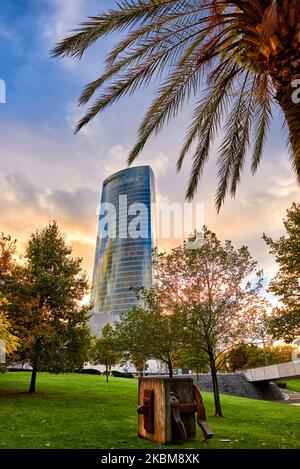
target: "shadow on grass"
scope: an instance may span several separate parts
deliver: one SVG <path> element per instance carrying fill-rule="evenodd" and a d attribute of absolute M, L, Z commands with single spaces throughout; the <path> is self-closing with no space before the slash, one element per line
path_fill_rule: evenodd
<path fill-rule="evenodd" d="M 21 398 L 23 399 L 27 397 L 28 399 L 30 398 L 31 399 L 43 397 L 48 398 L 56 395 L 59 393 L 47 392 L 49 393 L 43 392 L 29 393 L 26 391 L 3 391 L 3 389 L 0 393 L 0 399 Z"/>

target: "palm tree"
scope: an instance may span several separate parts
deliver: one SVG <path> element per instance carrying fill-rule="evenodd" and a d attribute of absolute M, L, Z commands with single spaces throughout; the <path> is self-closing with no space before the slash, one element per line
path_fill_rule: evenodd
<path fill-rule="evenodd" d="M 128 163 L 132 163 L 142 150 L 150 136 L 159 132 L 164 125 L 179 112 L 183 104 L 193 97 L 196 101 L 193 117 L 177 162 L 179 171 L 189 151 L 193 152 L 192 168 L 186 195 L 189 200 L 193 197 L 216 135 L 222 130 L 223 139 L 218 152 L 218 176 L 219 182 L 216 198 L 216 205 L 219 210 L 227 194 L 234 196 L 241 176 L 247 151 L 251 149 L 251 168 L 254 175 L 260 162 L 270 123 L 274 104 L 280 104 L 288 133 L 293 167 L 300 182 L 300 106 L 295 88 L 300 78 L 300 0 L 124 0 L 118 3 L 118 8 L 88 19 L 69 37 L 61 41 L 53 51 L 53 56 L 69 56 L 80 59 L 88 47 L 100 38 L 112 33 L 121 33 L 122 38 L 107 56 L 105 70 L 101 76 L 86 86 L 79 100 L 79 106 L 87 105 L 98 90 L 100 93 L 76 127 L 77 132 L 103 110 L 122 97 L 148 85 L 152 78 L 158 77 L 160 84 L 156 95 L 139 128 L 137 143 L 129 154 Z"/>

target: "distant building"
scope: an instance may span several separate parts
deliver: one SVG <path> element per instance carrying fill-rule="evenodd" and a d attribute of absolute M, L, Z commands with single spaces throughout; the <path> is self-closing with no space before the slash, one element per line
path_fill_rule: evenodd
<path fill-rule="evenodd" d="M 99 326 L 116 321 L 121 313 L 126 313 L 129 309 L 138 304 L 135 291 L 130 290 L 131 287 L 144 286 L 149 289 L 152 284 L 152 252 L 155 242 L 155 225 L 154 218 L 151 212 L 151 204 L 155 202 L 155 184 L 153 171 L 148 165 L 130 168 L 117 172 L 105 180 L 103 185 L 100 210 L 93 278 L 92 294 L 93 312 L 91 320 L 91 326 L 95 332 L 100 332 Z"/>

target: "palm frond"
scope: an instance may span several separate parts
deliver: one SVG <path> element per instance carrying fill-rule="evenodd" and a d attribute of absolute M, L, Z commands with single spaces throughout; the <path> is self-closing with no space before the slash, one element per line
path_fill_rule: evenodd
<path fill-rule="evenodd" d="M 249 71 L 245 75 L 240 88 L 237 93 L 238 96 L 228 117 L 225 127 L 225 134 L 223 142 L 220 147 L 218 157 L 218 170 L 219 184 L 216 196 L 216 206 L 218 211 L 219 211 L 229 188 L 229 184 L 232 174 L 235 156 L 239 154 L 241 145 L 241 143 L 244 139 L 243 137 L 244 129 L 242 125 L 244 115 L 247 111 L 247 84 L 249 76 Z"/>
<path fill-rule="evenodd" d="M 269 39 L 274 33 L 276 29 L 278 20 L 278 0 L 271 0 L 271 2 L 269 6 L 265 9 L 262 20 L 262 26 L 260 34 L 263 41 L 268 41 Z"/>
<path fill-rule="evenodd" d="M 257 78 L 256 101 L 256 109 L 254 113 L 253 124 L 253 138 L 254 140 L 253 151 L 251 159 L 251 171 L 253 175 L 256 172 L 262 157 L 264 147 L 269 129 L 272 116 L 271 89 L 270 91 L 269 77 L 266 75 Z"/>
<path fill-rule="evenodd" d="M 240 123 L 241 128 L 243 129 L 241 133 L 240 140 L 237 153 L 234 157 L 233 162 L 231 178 L 231 183 L 230 192 L 232 197 L 234 197 L 236 193 L 237 184 L 240 182 L 241 174 L 244 164 L 246 152 L 248 148 L 250 141 L 250 131 L 252 120 L 254 114 L 255 108 L 255 102 L 254 91 L 256 83 L 257 78 L 254 74 L 252 77 L 252 85 L 248 93 L 248 98 L 245 104 L 245 111 L 243 114 L 242 119 Z"/>
<path fill-rule="evenodd" d="M 89 21 L 81 23 L 79 27 L 72 32 L 76 33 L 58 43 L 52 52 L 52 57 L 65 56 L 69 56 L 77 59 L 81 58 L 85 51 L 89 47 L 98 39 L 112 33 L 120 32 L 129 27 L 133 27 L 140 22 L 145 22 L 150 21 L 157 16 L 162 16 L 171 12 L 178 11 L 184 7 L 183 3 L 176 0 L 155 0 L 155 2 L 145 0 L 131 1 L 123 1 L 118 3 L 119 10 L 110 10 L 97 16 L 89 17 Z"/>
<path fill-rule="evenodd" d="M 191 52 L 194 48 L 193 46 L 177 66 L 175 70 L 166 80 L 159 90 L 157 97 L 151 105 L 142 122 L 139 130 L 137 143 L 129 154 L 128 163 L 131 164 L 141 151 L 151 134 L 159 132 L 163 125 L 176 115 L 179 108 L 183 106 L 186 100 L 188 100 L 192 92 L 195 94 L 201 82 L 202 64 L 197 64 L 198 51 Z M 199 36 L 198 41 L 203 40 Z"/>
<path fill-rule="evenodd" d="M 170 61 L 173 63 L 180 55 L 184 49 L 186 42 L 190 42 L 193 36 L 199 36 L 196 44 L 200 44 L 206 33 L 206 29 L 199 35 L 199 31 L 194 31 L 195 27 L 200 25 L 203 22 L 201 20 L 194 23 L 170 30 L 164 30 L 160 36 L 155 35 L 150 37 L 136 48 L 136 49 L 124 57 L 120 58 L 117 62 L 111 61 L 103 75 L 93 82 L 87 85 L 82 94 L 79 100 L 79 105 L 83 105 L 87 103 L 98 89 L 108 81 L 119 74 L 124 69 L 130 68 L 131 73 L 135 73 L 133 66 L 147 60 L 149 78 L 152 78 L 156 71 L 162 72 Z M 191 47 L 195 47 L 193 43 Z M 190 32 L 193 28 L 193 33 Z M 116 48 L 114 53 L 116 53 Z"/>
<path fill-rule="evenodd" d="M 160 92 L 148 111 L 143 120 L 139 130 L 137 143 L 129 154 L 128 163 L 131 164 L 136 158 L 142 150 L 148 139 L 153 133 L 157 134 L 164 124 L 177 114 L 178 111 L 190 97 L 192 92 L 195 95 L 201 85 L 204 74 L 210 67 L 212 61 L 217 54 L 216 48 L 219 43 L 221 48 L 228 42 L 228 38 L 221 40 L 226 33 L 225 29 L 204 44 L 199 50 L 194 51 L 199 42 L 203 42 L 203 37 L 199 37 L 188 51 L 189 53 L 184 54 L 174 72 L 167 79 L 165 84 L 160 90 Z M 228 44 L 228 50 L 233 49 L 235 44 Z"/>
<path fill-rule="evenodd" d="M 300 66 L 298 62 L 300 38 L 300 0 L 123 0 L 118 2 L 116 8 L 89 18 L 55 47 L 52 53 L 53 57 L 64 56 L 80 59 L 88 47 L 109 34 L 117 34 L 120 38 L 106 57 L 104 73 L 85 87 L 79 99 L 79 106 L 91 104 L 85 115 L 77 125 L 76 132 L 90 122 L 96 115 L 121 98 L 149 85 L 153 79 L 160 81 L 156 94 L 139 128 L 137 142 L 127 158 L 130 165 L 140 153 L 150 137 L 157 134 L 182 108 L 191 98 L 196 99 L 196 106 L 177 163 L 177 169 L 180 170 L 186 157 L 192 151 L 192 168 L 186 195 L 191 200 L 197 189 L 204 165 L 209 156 L 218 130 L 224 129 L 224 137 L 217 156 L 219 183 L 216 198 L 216 204 L 219 211 L 227 193 L 235 195 L 248 150 L 252 143 L 251 170 L 255 173 L 261 159 L 272 116 L 273 100 L 285 108 L 285 116 L 289 129 L 289 139 L 292 143 L 293 163 L 300 177 L 300 162 L 299 111 L 292 107 L 290 91 L 293 78 L 300 76 Z M 223 129 L 224 112 L 229 113 Z"/>
<path fill-rule="evenodd" d="M 188 200 L 192 199 L 194 194 L 197 189 L 198 183 L 202 173 L 204 165 L 209 156 L 211 145 L 218 130 L 221 124 L 224 113 L 230 103 L 230 96 L 234 80 L 238 75 L 240 70 L 236 63 L 230 63 L 224 75 L 219 77 L 209 89 L 204 98 L 201 100 L 194 113 L 194 119 L 188 133 L 183 147 L 181 150 L 177 165 L 178 170 L 180 170 L 184 159 L 196 139 L 198 142 L 193 158 L 193 166 L 187 189 L 186 196 Z"/>

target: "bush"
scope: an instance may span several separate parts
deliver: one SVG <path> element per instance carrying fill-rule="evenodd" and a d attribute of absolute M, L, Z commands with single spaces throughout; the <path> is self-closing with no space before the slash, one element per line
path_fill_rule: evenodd
<path fill-rule="evenodd" d="M 285 382 L 276 382 L 276 384 L 279 388 L 284 389 L 286 389 L 287 385 L 287 383 Z"/>
<path fill-rule="evenodd" d="M 82 369 L 84 370 L 80 370 L 76 371 L 76 373 L 87 374 L 95 375 L 99 375 L 103 374 L 98 370 L 94 369 Z"/>
<path fill-rule="evenodd" d="M 12 372 L 32 372 L 32 369 L 24 368 L 15 368 L 7 367 L 7 371 Z M 41 371 L 40 369 L 39 371 Z"/>
<path fill-rule="evenodd" d="M 111 373 L 111 374 L 113 377 L 126 378 L 134 378 L 134 375 L 132 373 L 124 372 L 120 372 L 116 370 L 113 370 Z"/>

